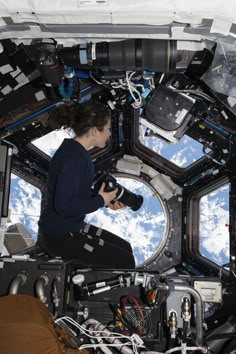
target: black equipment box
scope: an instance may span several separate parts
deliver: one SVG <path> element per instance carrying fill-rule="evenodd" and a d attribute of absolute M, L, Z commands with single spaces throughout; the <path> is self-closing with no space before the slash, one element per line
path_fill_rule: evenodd
<path fill-rule="evenodd" d="M 179 129 L 183 124 L 186 125 L 186 118 L 188 121 L 188 115 L 194 104 L 195 100 L 185 94 L 173 90 L 162 85 L 159 85 L 155 90 L 146 105 L 144 112 L 144 118 L 149 122 L 162 129 L 166 131 L 173 131 Z"/>

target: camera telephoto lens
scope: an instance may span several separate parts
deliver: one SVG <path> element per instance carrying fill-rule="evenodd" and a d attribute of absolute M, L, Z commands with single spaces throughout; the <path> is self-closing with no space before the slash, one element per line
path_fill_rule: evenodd
<path fill-rule="evenodd" d="M 101 174 L 95 183 L 94 188 L 95 190 L 99 191 L 100 187 L 104 181 L 105 185 L 104 191 L 106 192 L 110 192 L 118 188 L 118 191 L 116 197 L 113 201 L 119 201 L 129 207 L 134 211 L 136 211 L 142 206 L 143 202 L 143 196 L 135 194 L 119 184 L 113 176 L 109 174 Z"/>
<path fill-rule="evenodd" d="M 118 192 L 116 197 L 115 200 L 118 200 L 128 206 L 134 211 L 136 211 L 142 206 L 143 202 L 143 196 L 139 195 L 136 194 L 128 190 L 120 185 L 118 185 Z M 120 189 L 121 187 L 121 191 Z"/>

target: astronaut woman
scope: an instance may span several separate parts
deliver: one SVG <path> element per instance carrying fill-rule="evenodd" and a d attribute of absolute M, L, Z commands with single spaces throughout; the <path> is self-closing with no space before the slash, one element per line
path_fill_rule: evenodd
<path fill-rule="evenodd" d="M 104 182 L 98 192 L 92 189 L 94 178 L 94 168 L 88 150 L 93 147 L 103 148 L 110 136 L 111 120 L 109 111 L 100 101 L 90 101 L 83 104 L 59 108 L 59 113 L 53 119 L 57 119 L 57 125 L 72 129 L 75 135 L 73 139 L 65 139 L 54 155 L 50 164 L 48 182 L 47 204 L 39 219 L 39 243 L 52 257 L 60 256 L 64 259 L 76 259 L 79 264 L 102 267 L 121 268 L 134 268 L 135 262 L 131 246 L 129 242 L 107 231 L 84 222 L 85 215 L 105 206 L 109 206 L 114 210 L 124 207 L 117 202 L 113 206 L 110 202 L 116 197 L 117 189 L 111 192 L 104 192 Z"/>

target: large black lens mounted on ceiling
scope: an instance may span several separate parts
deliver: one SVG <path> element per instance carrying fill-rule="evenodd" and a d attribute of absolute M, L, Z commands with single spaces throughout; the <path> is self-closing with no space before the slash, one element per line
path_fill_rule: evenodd
<path fill-rule="evenodd" d="M 111 70 L 140 71 L 144 70 L 158 72 L 172 73 L 176 71 L 177 45 L 177 41 L 173 40 L 145 39 L 132 39 L 113 42 L 85 43 L 77 45 L 73 47 L 64 47 L 58 44 L 54 41 L 37 41 L 31 45 L 30 51 L 33 55 L 44 81 L 46 84 L 57 85 L 63 76 L 64 70 L 64 65 L 71 66 L 76 69 L 85 70 L 92 70 L 98 68 L 106 70 Z M 181 57 L 178 52 L 178 61 L 181 61 Z"/>
<path fill-rule="evenodd" d="M 160 72 L 174 72 L 176 67 L 176 41 L 151 39 L 132 39 L 113 42 L 105 42 L 81 44 L 71 48 L 62 48 L 58 53 L 62 62 L 81 68 L 89 68 L 93 67 L 114 69 L 121 70 L 146 70 Z"/>

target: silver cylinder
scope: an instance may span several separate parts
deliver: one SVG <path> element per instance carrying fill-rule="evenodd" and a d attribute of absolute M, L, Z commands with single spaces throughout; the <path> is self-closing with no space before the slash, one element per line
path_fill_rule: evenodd
<path fill-rule="evenodd" d="M 14 295 L 18 293 L 19 288 L 25 284 L 27 280 L 27 278 L 25 274 L 18 274 L 11 282 L 8 295 Z"/>
<path fill-rule="evenodd" d="M 45 275 L 41 275 L 37 280 L 35 285 L 35 289 L 36 295 L 43 303 L 46 303 L 47 301 L 47 297 L 45 295 L 45 290 L 44 288 L 48 285 L 49 281 L 49 278 Z"/>

